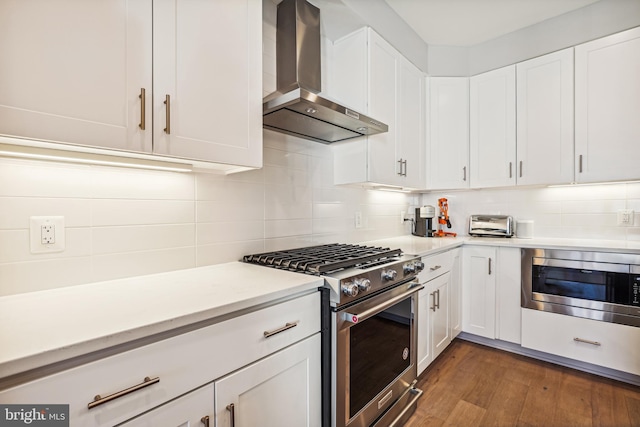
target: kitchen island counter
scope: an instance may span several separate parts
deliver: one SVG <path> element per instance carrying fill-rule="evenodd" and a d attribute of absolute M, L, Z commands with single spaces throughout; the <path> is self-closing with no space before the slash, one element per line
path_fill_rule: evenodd
<path fill-rule="evenodd" d="M 312 291 L 325 283 L 321 278 L 237 262 L 129 278 L 0 297 L 0 379 L 67 360 L 182 328 L 197 327 L 199 323 L 213 322 L 242 314 L 248 310 Z"/>

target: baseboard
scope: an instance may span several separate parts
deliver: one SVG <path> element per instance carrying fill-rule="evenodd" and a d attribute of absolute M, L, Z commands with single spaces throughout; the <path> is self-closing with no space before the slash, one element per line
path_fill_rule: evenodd
<path fill-rule="evenodd" d="M 604 367 L 559 356 L 531 349 L 525 348 L 518 344 L 500 340 L 495 340 L 464 332 L 462 332 L 456 337 L 460 339 L 498 349 L 525 356 L 566 367 L 597 375 L 637 386 L 640 386 L 640 376 Z"/>

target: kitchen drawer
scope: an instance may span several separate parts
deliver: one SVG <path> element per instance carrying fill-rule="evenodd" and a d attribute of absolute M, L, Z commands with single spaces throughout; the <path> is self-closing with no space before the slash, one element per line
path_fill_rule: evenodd
<path fill-rule="evenodd" d="M 429 256 L 421 257 L 425 267 L 418 277 L 420 283 L 424 283 L 451 270 L 453 261 L 452 256 L 452 250 Z"/>
<path fill-rule="evenodd" d="M 70 404 L 71 426 L 110 426 L 123 421 L 227 374 L 250 363 L 312 335 L 320 330 L 320 296 L 318 291 L 305 296 L 287 301 L 193 331 L 83 365 L 0 392 L 0 401 L 6 403 Z M 159 382 L 143 387 L 136 391 L 90 409 L 88 405 L 96 395 L 107 396 L 143 383 L 145 378 L 159 378 Z M 265 332 L 273 332 L 280 329 L 284 330 L 269 337 L 265 337 Z"/>
<path fill-rule="evenodd" d="M 528 348 L 618 370 L 640 376 L 640 328 L 576 317 L 522 308 L 522 346 Z"/>

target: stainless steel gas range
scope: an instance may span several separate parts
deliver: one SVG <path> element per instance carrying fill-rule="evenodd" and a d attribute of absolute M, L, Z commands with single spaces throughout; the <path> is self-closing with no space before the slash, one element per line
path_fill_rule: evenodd
<path fill-rule="evenodd" d="M 417 375 L 416 348 L 416 319 L 418 291 L 423 288 L 416 279 L 423 266 L 419 258 L 403 255 L 399 249 L 343 244 L 328 244 L 245 256 L 243 261 L 296 272 L 321 276 L 325 279 L 325 292 L 323 353 L 323 386 L 324 426 L 341 427 L 400 427 L 412 413 L 422 392 L 415 385 Z"/>

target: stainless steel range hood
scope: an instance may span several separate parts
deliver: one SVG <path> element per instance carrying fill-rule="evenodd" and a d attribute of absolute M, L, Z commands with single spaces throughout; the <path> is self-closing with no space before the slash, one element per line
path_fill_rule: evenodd
<path fill-rule="evenodd" d="M 317 95 L 321 90 L 320 10 L 304 0 L 283 0 L 278 6 L 276 44 L 277 91 L 265 98 L 263 106 L 263 127 L 272 130 L 327 144 L 361 136 L 388 132 L 388 126 L 363 114 L 357 112 Z"/>

